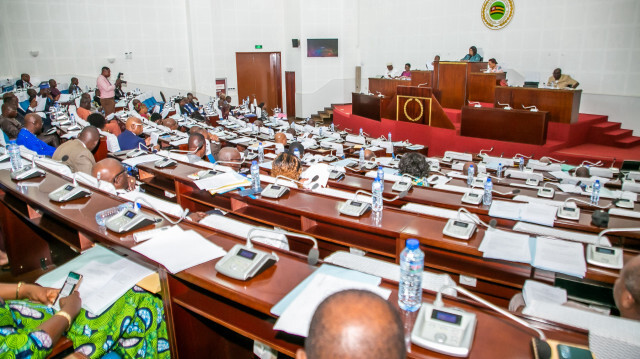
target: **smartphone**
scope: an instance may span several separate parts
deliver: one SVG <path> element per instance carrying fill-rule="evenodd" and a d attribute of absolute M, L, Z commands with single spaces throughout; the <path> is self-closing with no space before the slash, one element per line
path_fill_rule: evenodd
<path fill-rule="evenodd" d="M 563 344 L 557 344 L 558 357 L 561 359 L 593 359 L 593 356 L 590 350 Z"/>
<path fill-rule="evenodd" d="M 64 284 L 57 297 L 53 305 L 56 310 L 60 310 L 60 299 L 64 298 L 72 294 L 79 286 L 82 280 L 82 275 L 74 272 L 69 272 Z"/>

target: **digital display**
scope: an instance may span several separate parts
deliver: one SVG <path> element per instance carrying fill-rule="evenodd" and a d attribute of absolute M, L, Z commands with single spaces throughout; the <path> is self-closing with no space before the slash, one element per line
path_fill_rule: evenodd
<path fill-rule="evenodd" d="M 476 198 L 480 196 L 479 195 L 474 193 L 470 193 L 469 196 L 470 197 Z"/>
<path fill-rule="evenodd" d="M 131 218 L 135 217 L 136 213 L 132 211 L 127 211 L 124 216 L 130 219 L 133 219 Z"/>
<path fill-rule="evenodd" d="M 252 260 L 255 258 L 256 254 L 256 253 L 244 249 L 240 249 L 237 254 L 239 256 Z"/>
<path fill-rule="evenodd" d="M 70 191 L 74 189 L 74 186 L 72 185 L 68 185 L 63 189 L 66 191 Z"/>
<path fill-rule="evenodd" d="M 569 212 L 575 212 L 576 210 L 575 208 L 571 207 L 564 207 L 563 210 Z"/>
<path fill-rule="evenodd" d="M 360 202 L 352 201 L 351 204 L 351 206 L 357 207 L 361 207 L 362 205 L 362 203 Z"/>
<path fill-rule="evenodd" d="M 469 223 L 460 221 L 454 221 L 454 225 L 458 227 L 465 228 L 467 228 L 469 225 Z"/>
<path fill-rule="evenodd" d="M 453 324 L 458 325 L 461 323 L 462 316 L 442 311 L 437 310 L 433 310 L 431 318 L 434 319 Z"/>
<path fill-rule="evenodd" d="M 282 188 L 279 186 L 274 185 L 270 187 L 274 190 L 279 190 Z"/>
<path fill-rule="evenodd" d="M 596 247 L 596 252 L 609 255 L 613 255 L 615 253 L 612 249 L 604 247 Z"/>
<path fill-rule="evenodd" d="M 542 188 L 543 192 L 551 192 L 552 189 L 544 188 L 543 189 Z"/>

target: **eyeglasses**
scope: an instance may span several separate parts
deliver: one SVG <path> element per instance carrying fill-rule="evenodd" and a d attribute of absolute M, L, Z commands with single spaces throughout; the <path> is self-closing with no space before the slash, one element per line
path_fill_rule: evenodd
<path fill-rule="evenodd" d="M 119 182 L 120 182 L 122 178 L 126 178 L 126 169 L 123 169 L 122 171 L 117 174 L 113 177 L 112 182 L 114 185 Z"/>

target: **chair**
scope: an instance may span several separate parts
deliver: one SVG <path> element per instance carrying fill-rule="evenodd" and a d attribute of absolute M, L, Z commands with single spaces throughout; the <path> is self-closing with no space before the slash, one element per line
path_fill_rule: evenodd
<path fill-rule="evenodd" d="M 161 90 L 160 93 L 162 99 L 164 103 L 167 103 L 167 101 L 165 97 L 165 96 Z"/>

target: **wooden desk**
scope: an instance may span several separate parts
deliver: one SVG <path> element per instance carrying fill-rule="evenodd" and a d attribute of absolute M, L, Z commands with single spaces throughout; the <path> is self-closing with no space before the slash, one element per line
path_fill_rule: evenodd
<path fill-rule="evenodd" d="M 495 99 L 495 90 L 501 80 L 506 79 L 506 73 L 487 73 L 473 72 L 468 75 L 467 92 L 467 100 L 470 102 L 477 102 L 494 103 Z"/>
<path fill-rule="evenodd" d="M 541 111 L 545 111 L 549 112 L 549 121 L 569 124 L 570 123 L 576 123 L 578 119 L 580 104 L 582 90 L 571 90 L 517 87 L 501 87 L 496 87 L 495 94 L 495 105 L 498 106 L 498 102 L 504 104 L 508 103 L 515 109 L 522 109 L 522 106 L 530 106 L 534 105 Z"/>
<path fill-rule="evenodd" d="M 382 120 L 381 119 L 381 99 L 376 95 L 370 95 L 357 93 L 353 92 L 352 95 L 352 113 L 355 115 L 367 118 L 378 121 Z"/>
<path fill-rule="evenodd" d="M 435 87 L 440 93 L 440 102 L 443 107 L 450 108 L 459 109 L 467 103 L 468 96 L 467 89 L 468 78 L 470 74 L 478 72 L 487 66 L 487 62 L 466 62 L 454 61 L 452 62 L 444 61 L 434 63 L 434 67 Z"/>
<path fill-rule="evenodd" d="M 381 117 L 388 119 L 396 119 L 396 90 L 398 86 L 406 86 L 411 84 L 411 81 L 405 80 L 391 79 L 369 78 L 369 91 L 376 96 L 379 92 L 385 96 L 381 100 Z"/>
<path fill-rule="evenodd" d="M 461 121 L 461 135 L 471 137 L 538 145 L 543 145 L 546 143 L 547 129 L 547 124 L 549 120 L 548 112 L 544 111 L 534 112 L 527 110 L 505 110 L 501 108 L 494 108 L 465 106 L 462 108 Z"/>

